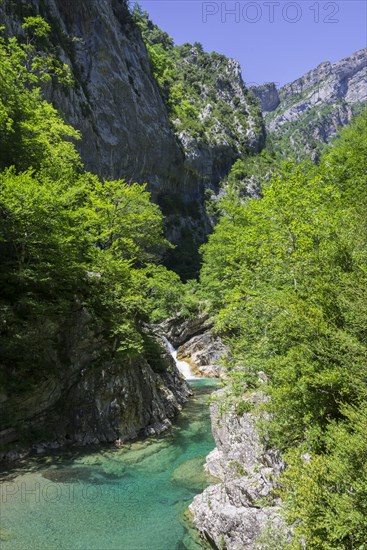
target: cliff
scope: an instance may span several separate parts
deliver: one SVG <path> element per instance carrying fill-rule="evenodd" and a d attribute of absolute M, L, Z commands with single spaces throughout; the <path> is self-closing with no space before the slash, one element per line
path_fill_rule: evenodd
<path fill-rule="evenodd" d="M 219 335 L 214 332 L 214 328 L 212 320 L 206 315 L 201 314 L 192 319 L 186 319 L 178 317 L 168 319 L 154 327 L 154 332 L 166 338 L 177 350 L 177 358 L 189 363 L 194 373 L 206 377 L 217 377 L 219 378 L 224 376 L 224 368 L 222 365 L 222 359 L 227 350 Z"/>
<path fill-rule="evenodd" d="M 134 25 L 124 1 L 114 0 L 98 0 L 74 2 L 70 0 L 36 0 L 14 3 L 6 0 L 1 9 L 9 31 L 15 34 L 19 34 L 19 22 L 25 16 L 39 13 L 51 25 L 52 31 L 50 48 L 54 49 L 59 57 L 71 68 L 74 84 L 71 88 L 51 87 L 46 93 L 72 126 L 81 131 L 82 138 L 78 147 L 87 170 L 109 179 L 123 178 L 136 181 L 149 181 L 152 188 L 159 182 L 160 187 L 177 187 L 180 183 L 179 170 L 183 162 L 183 155 L 168 124 L 166 109 L 153 76 L 145 47 L 138 30 Z"/>
<path fill-rule="evenodd" d="M 255 96 L 260 102 L 260 106 L 263 113 L 271 112 L 275 110 L 279 106 L 280 102 L 279 94 L 275 83 L 264 83 L 266 84 L 251 87 L 251 90 Z"/>
<path fill-rule="evenodd" d="M 180 72 L 197 69 L 197 82 L 202 96 L 199 115 L 205 127 L 211 125 L 210 135 L 194 136 L 186 121 L 171 116 L 170 108 L 158 84 L 153 65 L 135 18 L 130 12 L 126 0 L 43 0 L 19 1 L 5 0 L 0 7 L 0 23 L 5 24 L 8 33 L 19 35 L 21 20 L 26 16 L 39 14 L 51 25 L 52 33 L 48 47 L 70 67 L 75 84 L 69 89 L 53 85 L 46 90 L 46 95 L 64 115 L 68 123 L 81 131 L 82 139 L 77 145 L 86 169 L 102 177 L 145 182 L 167 217 L 167 234 L 171 241 L 180 245 L 167 262 L 186 277 L 194 275 L 198 268 L 199 259 L 196 251 L 210 230 L 210 224 L 205 212 L 205 191 L 208 187 L 215 188 L 222 177 L 226 175 L 235 159 L 248 150 L 259 151 L 263 144 L 263 129 L 260 111 L 254 102 L 248 98 L 238 63 L 216 54 L 209 64 L 197 62 L 203 54 L 192 47 L 179 60 Z M 227 125 L 226 113 L 214 111 L 219 102 L 230 103 L 237 124 Z M 181 103 L 191 96 L 191 90 L 184 88 Z M 180 254 L 185 260 L 179 261 Z"/>
<path fill-rule="evenodd" d="M 327 61 L 322 63 L 316 68 L 293 82 L 284 86 L 278 90 L 273 83 L 251 88 L 261 104 L 265 120 L 268 146 L 275 149 L 285 157 L 290 154 L 294 154 L 298 158 L 308 156 L 313 160 L 317 160 L 323 145 L 329 141 L 331 137 L 335 135 L 339 127 L 349 124 L 354 115 L 359 112 L 367 100 L 367 49 L 362 49 L 334 64 Z"/>
<path fill-rule="evenodd" d="M 53 372 L 45 372 L 36 383 L 18 387 L 17 391 L 0 394 L 1 409 L 0 440 L 0 458 L 10 459 L 19 457 L 31 450 L 39 452 L 70 444 L 85 445 L 108 443 L 118 444 L 127 440 L 161 433 L 171 425 L 170 421 L 180 410 L 190 394 L 190 390 L 158 337 L 147 334 L 150 344 L 145 354 L 134 358 L 121 357 L 106 338 L 105 330 L 91 327 L 91 318 L 84 308 L 76 308 L 67 328 L 57 329 L 58 343 L 44 351 L 53 357 Z"/>

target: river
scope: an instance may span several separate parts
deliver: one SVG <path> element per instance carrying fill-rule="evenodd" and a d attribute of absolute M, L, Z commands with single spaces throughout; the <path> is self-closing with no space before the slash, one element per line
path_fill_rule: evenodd
<path fill-rule="evenodd" d="M 54 456 L 30 458 L 6 476 L 1 484 L 1 521 L 0 532 L 1 550 L 180 550 L 195 550 L 207 547 L 199 541 L 186 516 L 185 511 L 195 495 L 202 491 L 212 480 L 204 473 L 203 466 L 206 456 L 214 447 L 207 401 L 210 394 L 219 383 L 212 379 L 193 379 L 189 382 L 195 393 L 175 421 L 173 428 L 161 436 L 129 444 L 121 448 L 108 447 L 79 452 L 74 449 Z"/>

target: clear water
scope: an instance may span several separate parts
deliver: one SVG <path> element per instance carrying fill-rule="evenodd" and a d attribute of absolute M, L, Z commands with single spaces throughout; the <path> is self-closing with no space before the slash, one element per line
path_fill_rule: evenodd
<path fill-rule="evenodd" d="M 206 546 L 198 539 L 187 518 L 187 507 L 195 495 L 202 491 L 211 481 L 203 471 L 204 458 L 214 446 L 210 425 L 207 398 L 219 383 L 214 380 L 202 379 L 190 382 L 196 394 L 186 405 L 169 433 L 157 438 L 137 442 L 120 449 L 107 448 L 81 454 L 76 452 L 29 461 L 4 478 L 1 484 L 1 503 L 0 544 L 1 550 L 94 550 L 197 550 Z"/>

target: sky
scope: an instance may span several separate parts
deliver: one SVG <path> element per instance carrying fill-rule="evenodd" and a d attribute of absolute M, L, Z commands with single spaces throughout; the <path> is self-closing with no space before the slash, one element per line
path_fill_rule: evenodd
<path fill-rule="evenodd" d="M 287 0 L 221 1 L 181 0 L 137 0 L 142 8 L 149 13 L 155 23 L 173 37 L 176 44 L 200 42 L 206 51 L 216 51 L 238 60 L 241 64 L 244 81 L 250 85 L 274 82 L 279 86 L 294 80 L 324 61 L 335 62 L 350 55 L 355 51 L 367 46 L 367 2 L 363 0 L 318 1 L 300 0 L 292 2 Z"/>

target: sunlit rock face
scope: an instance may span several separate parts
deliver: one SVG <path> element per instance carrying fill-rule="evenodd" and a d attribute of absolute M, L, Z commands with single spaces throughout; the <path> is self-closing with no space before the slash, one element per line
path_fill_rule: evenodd
<path fill-rule="evenodd" d="M 189 508 L 195 525 L 203 537 L 215 548 L 225 548 L 229 550 L 240 550 L 262 548 L 261 543 L 266 536 L 270 548 L 280 548 L 291 535 L 281 516 L 280 501 L 273 495 L 274 483 L 284 466 L 278 453 L 270 450 L 266 450 L 260 439 L 256 425 L 256 419 L 252 413 L 237 414 L 233 407 L 223 410 L 223 404 L 226 400 L 226 388 L 218 391 L 210 408 L 211 412 L 212 429 L 217 447 L 206 457 L 206 471 L 221 481 L 217 484 L 209 487 L 201 494 L 195 497 Z M 260 393 L 244 397 L 250 404 L 265 399 Z"/>
<path fill-rule="evenodd" d="M 245 129 L 238 126 L 235 148 L 228 146 L 228 131 L 224 121 L 218 121 L 218 127 L 208 142 L 197 143 L 187 131 L 175 132 L 168 119 L 167 108 L 155 82 L 145 46 L 124 0 L 54 0 L 23 2 L 15 9 L 9 0 L 5 0 L 3 10 L 8 28 L 13 32 L 19 32 L 19 22 L 23 14 L 40 13 L 52 26 L 51 40 L 57 49 L 59 55 L 71 68 L 75 83 L 72 89 L 54 88 L 47 93 L 70 123 L 81 131 L 82 139 L 78 146 L 87 169 L 106 178 L 123 178 L 148 182 L 152 190 L 169 190 L 190 198 L 200 196 L 203 186 L 217 183 L 230 167 L 233 159 L 247 147 L 253 151 L 260 150 L 262 141 L 262 128 L 255 128 L 259 112 L 250 113 L 250 107 L 238 62 L 228 59 L 218 67 L 214 62 L 210 68 L 215 82 L 212 90 L 206 89 L 202 93 L 215 100 L 232 101 L 234 97 L 238 98 L 239 107 L 248 108 L 248 125 Z M 184 62 L 196 64 L 195 47 Z M 200 115 L 205 118 L 212 107 L 208 104 Z"/>
<path fill-rule="evenodd" d="M 67 121 L 80 130 L 82 137 L 78 147 L 87 169 L 105 178 L 123 178 L 141 181 L 148 180 L 152 188 L 159 182 L 160 186 L 177 186 L 180 182 L 180 169 L 183 163 L 183 155 L 169 126 L 166 109 L 152 74 L 146 50 L 138 30 L 133 23 L 125 2 L 117 0 L 48 0 L 44 1 L 32 0 L 29 4 L 50 23 L 52 30 L 50 39 L 60 57 L 70 66 L 75 85 L 67 90 L 61 87 L 52 87 L 47 94 L 66 117 Z M 8 18 L 13 22 L 22 12 L 8 9 Z"/>
<path fill-rule="evenodd" d="M 261 104 L 265 121 L 268 141 L 285 156 L 292 152 L 296 157 L 309 156 L 313 161 L 318 159 L 321 147 L 335 135 L 339 127 L 349 124 L 354 115 L 359 113 L 367 101 L 367 49 L 365 48 L 334 64 L 327 61 L 322 63 L 318 67 L 291 83 L 277 90 L 274 84 L 268 84 L 251 88 Z"/>

